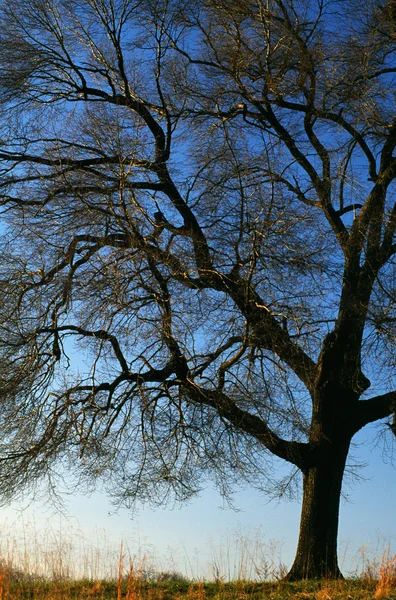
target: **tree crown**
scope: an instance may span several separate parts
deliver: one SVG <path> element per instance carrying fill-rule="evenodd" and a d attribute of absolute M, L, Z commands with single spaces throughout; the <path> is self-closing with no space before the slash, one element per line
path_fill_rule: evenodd
<path fill-rule="evenodd" d="M 280 457 L 302 470 L 320 458 L 335 432 L 349 437 L 366 424 L 393 414 L 396 396 L 391 382 L 395 366 L 395 231 L 396 121 L 394 115 L 395 39 L 393 4 L 311 0 L 173 1 L 125 0 L 2 0 L 0 17 L 1 203 L 3 211 L 1 341 L 1 419 L 0 472 L 5 500 L 46 474 L 51 478 L 62 461 L 70 467 L 78 463 L 83 481 L 105 478 L 119 502 L 129 505 L 136 498 L 163 502 L 171 491 L 180 500 L 196 492 L 202 474 L 212 474 L 224 493 L 244 476 L 267 489 L 272 470 L 263 468 L 263 455 Z M 359 400 L 371 385 L 371 400 Z"/>

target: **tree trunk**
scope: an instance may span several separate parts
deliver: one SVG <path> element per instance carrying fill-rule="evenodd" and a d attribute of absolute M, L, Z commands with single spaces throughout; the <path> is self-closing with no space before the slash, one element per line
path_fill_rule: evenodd
<path fill-rule="evenodd" d="M 312 578 L 326 578 L 330 579 L 343 578 L 338 566 L 337 553 L 337 545 L 339 510 L 342 482 L 349 446 L 349 442 L 338 446 L 338 453 L 331 453 L 331 458 L 320 464 L 305 470 L 303 484 L 303 501 L 298 545 L 295 559 L 291 569 L 286 578 L 288 580 L 298 580 Z"/>

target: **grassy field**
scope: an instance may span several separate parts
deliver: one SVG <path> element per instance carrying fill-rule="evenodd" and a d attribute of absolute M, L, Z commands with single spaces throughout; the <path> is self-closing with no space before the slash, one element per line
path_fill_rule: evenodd
<path fill-rule="evenodd" d="M 325 600 L 347 600 L 396 599 L 396 556 L 382 562 L 378 579 L 367 575 L 352 579 L 334 582 L 326 581 L 308 581 L 296 583 L 289 583 L 281 581 L 266 582 L 239 580 L 230 582 L 220 581 L 191 581 L 176 573 L 159 573 L 157 577 L 152 575 L 148 581 L 140 570 L 134 570 L 132 561 L 126 573 L 120 560 L 118 578 L 101 580 L 87 579 L 75 580 L 71 578 L 48 578 L 30 575 L 3 565 L 0 570 L 0 600 L 26 599 L 43 600 L 97 599 L 110 600 L 260 600 L 312 599 Z"/>
<path fill-rule="evenodd" d="M 119 600 L 246 600 L 284 600 L 294 598 L 304 600 L 314 599 L 323 600 L 371 599 L 375 598 L 396 599 L 396 586 L 387 586 L 373 580 L 351 580 L 335 582 L 315 582 L 311 581 L 299 583 L 265 582 L 248 582 L 244 581 L 228 582 L 191 582 L 185 581 L 147 582 L 131 579 L 122 582 L 112 581 L 46 581 L 26 582 L 9 580 L 5 572 L 1 577 L 0 590 L 0 600 L 24 599 L 49 600 L 88 599 Z"/>
<path fill-rule="evenodd" d="M 195 576 L 189 577 L 163 565 L 159 566 L 146 556 L 132 556 L 122 544 L 118 549 L 106 550 L 105 542 L 99 549 L 91 550 L 89 556 L 80 549 L 76 553 L 76 538 L 51 536 L 36 531 L 32 537 L 25 528 L 22 545 L 8 536 L 0 536 L 0 600 L 60 600 L 83 599 L 124 600 L 281 600 L 291 599 L 346 600 L 396 599 L 396 556 L 392 556 L 389 550 L 385 551 L 382 557 L 362 560 L 359 574 L 352 578 L 341 581 L 308 581 L 297 583 L 286 583 L 280 579 L 285 573 L 285 567 L 275 565 L 264 551 L 259 562 L 259 543 L 248 546 L 256 548 L 254 556 L 244 553 L 245 544 L 239 541 L 237 569 L 229 567 L 219 553 L 214 558 L 211 581 L 204 581 Z M 231 556 L 229 547 L 223 556 Z M 254 569 L 249 563 L 254 559 Z"/>

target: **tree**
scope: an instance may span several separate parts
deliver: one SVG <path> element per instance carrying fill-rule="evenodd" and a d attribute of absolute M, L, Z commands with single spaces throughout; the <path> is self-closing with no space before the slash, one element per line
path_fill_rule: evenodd
<path fill-rule="evenodd" d="M 2 246 L 0 489 L 3 502 L 66 469 L 79 471 L 78 485 L 104 480 L 114 501 L 129 507 L 137 500 L 156 503 L 190 498 L 204 479 L 211 476 L 227 497 L 234 485 L 247 480 L 266 491 L 273 482 L 271 463 L 273 456 L 291 464 L 292 474 L 279 484 L 281 492 L 301 472 L 303 483 L 301 527 L 296 557 L 288 578 L 341 576 L 337 562 L 338 511 L 344 471 L 352 438 L 366 424 L 387 419 L 390 438 L 396 427 L 395 354 L 395 233 L 396 121 L 394 100 L 396 32 L 392 5 L 366 0 L 218 0 L 1 0 L 0 33 L 1 170 Z"/>

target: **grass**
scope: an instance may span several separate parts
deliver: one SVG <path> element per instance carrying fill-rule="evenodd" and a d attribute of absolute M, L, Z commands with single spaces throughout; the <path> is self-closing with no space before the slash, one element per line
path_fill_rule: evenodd
<path fill-rule="evenodd" d="M 396 588 L 385 588 L 377 581 L 350 580 L 334 582 L 311 581 L 296 583 L 238 581 L 234 582 L 191 582 L 185 581 L 149 582 L 128 578 L 121 583 L 117 581 L 100 580 L 15 582 L 5 572 L 0 583 L 0 600 L 20 599 L 49 600 L 91 599 L 114 600 L 243 600 L 277 600 L 296 599 L 307 600 L 311 599 L 324 600 L 369 600 L 377 598 L 388 599 L 396 599 Z"/>
<path fill-rule="evenodd" d="M 392 556 L 388 547 L 388 549 L 383 554 L 380 570 L 380 575 L 374 598 L 396 598 L 396 555 Z"/>
<path fill-rule="evenodd" d="M 361 575 L 341 581 L 307 581 L 289 584 L 280 580 L 285 568 L 281 564 L 276 572 L 274 561 L 276 553 L 272 548 L 272 559 L 259 547 L 258 540 L 249 544 L 247 539 L 239 538 L 239 554 L 236 561 L 229 546 L 213 552 L 212 581 L 203 581 L 191 579 L 175 570 L 156 568 L 150 555 L 131 556 L 123 545 L 115 552 L 105 547 L 105 557 L 112 563 L 106 565 L 100 551 L 91 549 L 88 556 L 83 556 L 81 548 L 75 553 L 76 536 L 71 540 L 63 535 L 61 539 L 53 535 L 34 537 L 25 532 L 21 549 L 8 538 L 0 537 L 0 600 L 70 600 L 74 599 L 123 600 L 304 600 L 396 600 L 396 559 L 387 548 L 380 559 L 365 560 Z M 231 566 L 226 564 L 227 560 L 233 562 Z M 226 580 L 229 575 L 232 581 Z"/>

